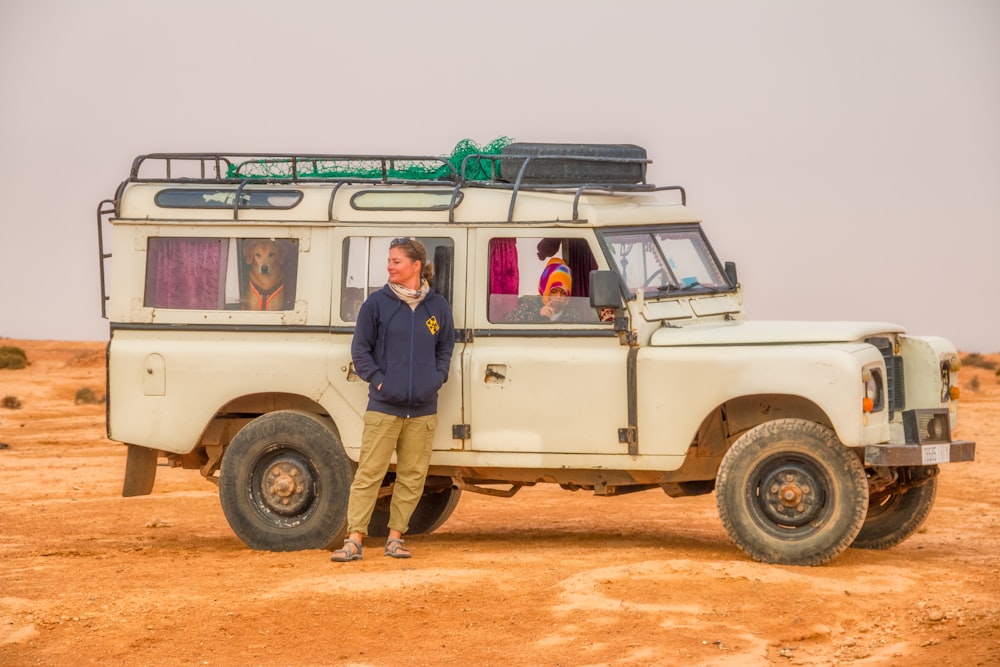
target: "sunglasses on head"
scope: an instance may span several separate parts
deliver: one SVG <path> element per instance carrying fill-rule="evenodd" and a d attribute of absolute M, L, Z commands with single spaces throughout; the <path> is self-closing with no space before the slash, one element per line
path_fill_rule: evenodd
<path fill-rule="evenodd" d="M 393 239 L 390 243 L 390 248 L 408 245 L 412 243 L 413 239 L 409 237 L 399 237 Z"/>

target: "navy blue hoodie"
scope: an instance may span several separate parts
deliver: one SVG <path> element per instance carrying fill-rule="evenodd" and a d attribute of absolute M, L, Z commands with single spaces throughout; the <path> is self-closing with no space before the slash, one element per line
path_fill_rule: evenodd
<path fill-rule="evenodd" d="M 442 296 L 431 289 L 415 310 L 397 296 L 388 284 L 369 296 L 359 311 L 351 349 L 356 374 L 369 383 L 369 410 L 405 417 L 427 416 L 437 412 L 438 391 L 448 377 L 455 339 L 454 323 L 450 305 Z"/>

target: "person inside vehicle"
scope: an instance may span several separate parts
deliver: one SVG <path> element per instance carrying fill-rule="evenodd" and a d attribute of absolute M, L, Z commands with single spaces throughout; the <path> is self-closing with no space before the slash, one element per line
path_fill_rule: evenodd
<path fill-rule="evenodd" d="M 572 274 L 568 266 L 559 257 L 551 257 L 540 275 L 539 286 L 539 295 L 522 298 L 518 306 L 505 317 L 506 322 L 529 322 L 579 321 L 584 318 L 569 305 L 572 292 Z"/>

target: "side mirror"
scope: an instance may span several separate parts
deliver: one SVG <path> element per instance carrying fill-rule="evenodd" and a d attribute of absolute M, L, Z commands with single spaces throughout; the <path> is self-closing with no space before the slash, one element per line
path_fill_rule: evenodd
<path fill-rule="evenodd" d="M 618 309 L 622 308 L 622 295 L 620 282 L 618 276 L 614 271 L 606 270 L 595 270 L 590 272 L 590 289 L 589 300 L 592 308 L 613 308 Z"/>
<path fill-rule="evenodd" d="M 738 285 L 738 281 L 737 270 L 735 262 L 731 261 L 726 261 L 724 265 L 724 270 L 727 277 L 732 287 L 736 287 Z"/>

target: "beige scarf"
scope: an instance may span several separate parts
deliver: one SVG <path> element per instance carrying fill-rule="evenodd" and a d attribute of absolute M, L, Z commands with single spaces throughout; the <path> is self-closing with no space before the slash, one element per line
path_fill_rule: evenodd
<path fill-rule="evenodd" d="M 389 285 L 392 290 L 399 298 L 410 306 L 414 311 L 418 304 L 425 298 L 429 291 L 429 286 L 426 281 L 422 281 L 420 288 L 417 290 L 410 289 L 400 284 L 390 282 Z"/>

